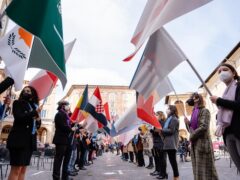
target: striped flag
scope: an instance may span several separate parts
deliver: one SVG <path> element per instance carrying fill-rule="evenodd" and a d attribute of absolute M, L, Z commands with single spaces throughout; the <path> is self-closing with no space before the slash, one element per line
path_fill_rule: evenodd
<path fill-rule="evenodd" d="M 83 111 L 88 102 L 88 86 L 87 84 L 83 92 L 83 93 L 80 98 L 75 108 L 73 113 L 72 114 L 70 118 L 72 122 L 73 120 L 73 122 L 76 121 L 81 122 L 83 120 L 87 117 L 87 115 L 85 111 Z"/>
<path fill-rule="evenodd" d="M 139 21 L 133 36 L 131 40 L 131 44 L 132 43 L 135 45 L 136 49 L 133 53 L 126 58 L 125 57 L 124 61 L 128 61 L 132 59 L 137 52 L 145 41 L 156 31 L 162 27 L 165 24 L 171 21 L 176 18 L 185 14 L 210 2 L 211 0 L 157 0 L 148 0 L 141 17 Z"/>

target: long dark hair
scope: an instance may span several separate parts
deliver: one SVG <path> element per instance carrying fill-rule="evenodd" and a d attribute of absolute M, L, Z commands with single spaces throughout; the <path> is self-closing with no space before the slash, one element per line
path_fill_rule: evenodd
<path fill-rule="evenodd" d="M 239 83 L 240 81 L 240 77 L 239 77 L 237 72 L 235 68 L 231 65 L 226 63 L 222 63 L 219 67 L 223 66 L 227 67 L 231 70 L 234 75 L 234 79 L 238 81 Z"/>
<path fill-rule="evenodd" d="M 196 92 L 194 92 L 191 96 L 192 100 L 193 98 L 198 99 L 199 99 L 198 103 L 198 107 L 200 108 L 204 108 L 205 107 L 205 103 L 202 95 Z"/>
<path fill-rule="evenodd" d="M 36 89 L 31 86 L 25 86 L 21 92 L 19 96 L 19 100 L 24 100 L 23 96 L 24 90 L 25 88 L 29 88 L 31 91 L 32 96 L 31 101 L 32 102 L 38 105 L 39 105 L 39 99 L 37 91 L 35 90 Z"/>
<path fill-rule="evenodd" d="M 175 105 L 169 105 L 170 114 L 168 115 L 170 116 L 175 115 L 178 119 L 178 111 Z"/>

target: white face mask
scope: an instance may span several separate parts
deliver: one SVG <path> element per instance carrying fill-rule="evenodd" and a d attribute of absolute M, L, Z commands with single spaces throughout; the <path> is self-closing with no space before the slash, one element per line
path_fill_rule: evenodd
<path fill-rule="evenodd" d="M 66 110 L 64 111 L 69 111 L 70 109 L 71 108 L 67 105 L 65 105 L 64 109 Z"/>
<path fill-rule="evenodd" d="M 221 73 L 219 75 L 219 79 L 224 82 L 227 82 L 231 80 L 232 78 L 232 73 L 229 71 L 221 71 Z"/>

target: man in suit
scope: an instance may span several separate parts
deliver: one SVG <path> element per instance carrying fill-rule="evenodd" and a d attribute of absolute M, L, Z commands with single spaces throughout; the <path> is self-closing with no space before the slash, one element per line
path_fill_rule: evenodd
<path fill-rule="evenodd" d="M 71 128 L 70 121 L 70 119 L 68 113 L 70 109 L 69 104 L 67 101 L 60 101 L 58 104 L 58 109 L 57 107 L 58 112 L 56 113 L 54 121 L 55 121 L 55 134 L 53 140 L 53 144 L 57 145 L 56 146 L 56 151 L 54 159 L 53 175 L 53 179 L 56 180 L 60 180 L 60 171 L 62 162 L 63 160 L 62 175 L 62 180 L 69 180 L 68 173 L 68 166 L 71 154 L 70 144 L 71 142 L 71 133 L 75 131 L 75 127 Z"/>

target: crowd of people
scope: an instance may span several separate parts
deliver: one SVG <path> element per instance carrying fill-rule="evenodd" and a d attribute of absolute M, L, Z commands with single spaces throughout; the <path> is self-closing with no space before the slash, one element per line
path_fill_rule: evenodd
<path fill-rule="evenodd" d="M 151 176 L 157 176 L 158 179 L 168 179 L 167 166 L 167 156 L 172 168 L 174 180 L 179 179 L 179 174 L 177 156 L 177 152 L 179 152 L 179 119 L 177 109 L 175 105 L 169 105 L 165 117 L 164 113 L 160 111 L 156 112 L 156 116 L 162 127 L 161 129 L 154 128 L 150 128 L 145 125 L 139 126 L 139 133 L 133 137 L 131 141 L 125 146 L 120 142 L 115 143 L 118 155 L 121 149 L 123 161 L 130 159 L 130 162 L 135 162 L 140 168 L 145 166 L 144 154 L 148 157 L 149 161 L 147 168 L 151 169 L 155 166 L 155 170 L 151 174 Z M 54 119 L 55 125 L 55 134 L 53 140 L 53 144 L 55 144 L 55 152 L 52 176 L 54 180 L 68 180 L 70 176 L 76 176 L 78 170 L 84 170 L 97 155 L 101 155 L 104 147 L 97 133 L 91 134 L 81 125 L 70 122 L 70 110 L 68 101 L 59 101 L 57 111 Z M 43 107 L 39 105 L 39 100 L 36 90 L 30 86 L 26 86 L 20 94 L 19 98 L 13 102 L 12 111 L 14 119 L 13 126 L 8 137 L 7 143 L 7 147 L 10 153 L 10 161 L 11 169 L 8 180 L 24 180 L 27 168 L 30 164 L 32 153 L 37 150 L 37 130 L 41 125 L 41 120 L 40 113 Z M 193 93 L 187 102 L 189 106 L 193 106 L 192 114 L 190 119 L 185 118 L 185 123 L 190 134 L 189 141 L 181 140 L 181 147 L 183 151 L 182 156 L 185 160 L 186 154 L 190 151 L 194 180 L 217 180 L 218 176 L 215 165 L 214 159 L 214 155 L 209 127 L 210 119 L 210 112 L 204 105 L 203 97 L 197 93 Z M 226 89 L 222 97 L 212 96 L 210 98 L 212 102 L 218 106 L 219 110 L 217 114 L 217 126 L 216 136 L 223 136 L 225 144 L 234 163 L 240 172 L 240 133 L 239 129 L 240 125 L 240 88 L 238 75 L 234 67 L 228 64 L 222 64 L 218 70 L 219 77 L 226 85 Z M 108 148 L 113 152 L 113 145 Z"/>

